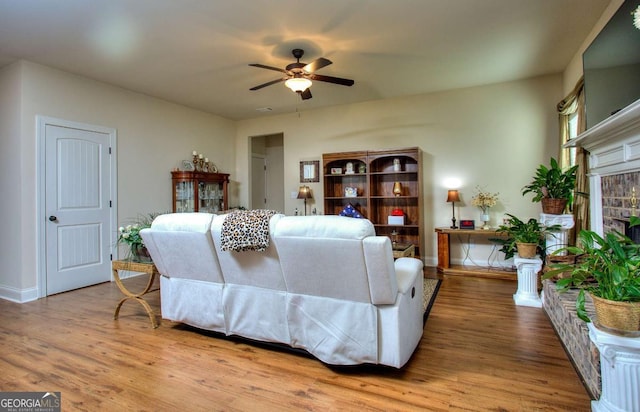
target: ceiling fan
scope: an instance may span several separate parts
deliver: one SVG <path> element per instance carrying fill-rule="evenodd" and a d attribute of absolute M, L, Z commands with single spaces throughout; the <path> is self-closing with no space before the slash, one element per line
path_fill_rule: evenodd
<path fill-rule="evenodd" d="M 248 64 L 251 66 L 281 72 L 287 76 L 251 88 L 252 91 L 257 90 L 284 81 L 286 87 L 299 94 L 303 100 L 310 99 L 312 96 L 310 89 L 313 80 L 321 81 L 331 83 L 347 86 L 353 86 L 354 80 L 316 74 L 314 72 L 333 63 L 329 60 L 321 57 L 308 64 L 301 63 L 300 60 L 304 54 L 304 50 L 300 49 L 293 49 L 292 54 L 298 61 L 290 64 L 283 69 L 259 64 Z"/>

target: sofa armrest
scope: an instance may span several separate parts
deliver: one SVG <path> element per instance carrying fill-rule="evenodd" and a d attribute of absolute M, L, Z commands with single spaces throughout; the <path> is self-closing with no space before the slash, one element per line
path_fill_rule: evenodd
<path fill-rule="evenodd" d="M 410 291 L 411 288 L 415 283 L 417 276 L 423 276 L 423 264 L 421 260 L 415 258 L 403 257 L 396 260 L 394 264 L 395 266 L 396 276 L 398 284 L 398 289 L 400 293 L 405 294 Z"/>

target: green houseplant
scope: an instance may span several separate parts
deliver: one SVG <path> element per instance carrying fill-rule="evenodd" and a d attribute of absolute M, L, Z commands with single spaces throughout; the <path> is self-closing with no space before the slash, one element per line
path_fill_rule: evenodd
<path fill-rule="evenodd" d="M 556 214 L 562 214 L 566 207 L 572 204 L 578 166 L 573 166 L 563 171 L 556 159 L 551 158 L 549 167 L 542 164 L 538 166 L 536 173 L 532 181 L 521 190 L 523 196 L 529 193 L 534 193 L 532 202 L 542 202 L 543 213 Z"/>
<path fill-rule="evenodd" d="M 543 226 L 535 219 L 531 218 L 526 222 L 511 214 L 507 214 L 509 218 L 507 223 L 500 226 L 495 232 L 507 234 L 507 238 L 490 239 L 502 245 L 500 251 L 504 253 L 507 259 L 513 257 L 516 251 L 521 258 L 532 258 L 539 252 L 544 257 L 546 235 L 560 229 L 559 225 L 548 226 Z"/>
<path fill-rule="evenodd" d="M 582 230 L 578 235 L 578 246 L 571 246 L 555 251 L 559 253 L 565 251 L 579 256 L 575 264 L 559 263 L 551 265 L 551 269 L 542 277 L 547 280 L 562 272 L 569 276 L 556 280 L 556 289 L 562 292 L 574 287 L 580 289 L 576 302 L 577 316 L 586 322 L 590 322 L 585 306 L 585 292 L 591 295 L 596 311 L 597 324 L 607 331 L 613 333 L 621 333 L 618 331 L 630 331 L 637 334 L 640 329 L 640 245 L 635 243 L 628 237 L 616 231 L 609 232 L 603 237 L 592 231 Z M 632 216 L 631 225 L 640 224 L 640 219 Z"/>

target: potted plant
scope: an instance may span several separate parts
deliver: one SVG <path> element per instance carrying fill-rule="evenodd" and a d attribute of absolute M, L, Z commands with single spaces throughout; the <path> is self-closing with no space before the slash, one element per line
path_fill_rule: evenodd
<path fill-rule="evenodd" d="M 151 259 L 140 233 L 142 229 L 151 227 L 151 224 L 158 213 L 151 213 L 147 215 L 141 215 L 130 224 L 128 225 L 119 227 L 118 243 L 124 244 L 128 246 L 128 258 L 134 261 L 141 262 L 151 262 Z"/>
<path fill-rule="evenodd" d="M 562 214 L 567 206 L 572 206 L 576 177 L 577 165 L 571 167 L 564 171 L 560 167 L 556 159 L 550 158 L 550 167 L 540 164 L 532 181 L 521 190 L 523 196 L 530 192 L 534 194 L 532 202 L 542 202 L 543 213 L 554 214 Z"/>
<path fill-rule="evenodd" d="M 545 242 L 547 233 L 551 233 L 560 230 L 560 225 L 547 226 L 543 226 L 535 219 L 531 218 L 526 222 L 511 214 L 507 214 L 509 217 L 507 224 L 501 225 L 495 232 L 507 234 L 507 239 L 502 238 L 490 239 L 503 245 L 500 251 L 504 253 L 506 259 L 513 257 L 516 251 L 521 258 L 533 258 L 539 251 L 544 260 Z"/>
<path fill-rule="evenodd" d="M 551 265 L 551 269 L 542 278 L 549 279 L 562 272 L 569 275 L 556 281 L 556 288 L 561 292 L 573 287 L 580 289 L 576 302 L 577 316 L 586 322 L 590 322 L 585 306 L 585 291 L 590 295 L 594 303 L 597 321 L 596 325 L 607 332 L 628 336 L 640 336 L 640 245 L 635 243 L 628 237 L 616 231 L 609 232 L 603 237 L 592 231 L 582 230 L 578 235 L 578 246 L 571 246 L 558 250 L 556 254 L 564 250 L 579 256 L 575 264 L 560 263 Z M 631 225 L 640 224 L 640 219 L 632 216 Z"/>

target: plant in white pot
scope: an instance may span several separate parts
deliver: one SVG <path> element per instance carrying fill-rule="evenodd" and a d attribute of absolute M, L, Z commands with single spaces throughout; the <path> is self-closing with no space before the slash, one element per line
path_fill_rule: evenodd
<path fill-rule="evenodd" d="M 565 170 L 560 167 L 556 159 L 550 158 L 550 167 L 540 164 L 532 181 L 521 190 L 523 196 L 529 193 L 535 194 L 532 201 L 542 203 L 543 213 L 554 214 L 562 214 L 567 207 L 572 205 L 578 165 L 573 166 Z"/>
<path fill-rule="evenodd" d="M 580 289 L 576 302 L 577 316 L 586 322 L 591 321 L 585 309 L 585 292 L 589 294 L 593 300 L 596 313 L 595 326 L 610 333 L 626 336 L 640 336 L 640 245 L 635 243 L 628 237 L 616 231 L 609 232 L 603 237 L 592 231 L 582 230 L 578 235 L 578 246 L 570 246 L 559 250 L 554 253 L 568 252 L 579 256 L 574 264 L 560 263 L 551 265 L 551 269 L 542 278 L 549 279 L 562 272 L 566 276 L 556 281 L 556 289 L 562 292 L 574 287 Z M 640 219 L 632 216 L 631 225 L 640 224 Z"/>

